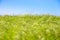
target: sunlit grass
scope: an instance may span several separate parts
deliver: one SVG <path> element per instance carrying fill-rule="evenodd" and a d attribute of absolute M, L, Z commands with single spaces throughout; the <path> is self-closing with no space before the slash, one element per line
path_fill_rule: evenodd
<path fill-rule="evenodd" d="M 42 15 L 38 16 L 34 15 L 36 16 L 32 15 L 31 17 L 31 15 L 17 16 L 11 16 L 5 15 L 7 16 L 0 16 L 0 40 L 60 40 L 60 16 L 46 15 Z"/>

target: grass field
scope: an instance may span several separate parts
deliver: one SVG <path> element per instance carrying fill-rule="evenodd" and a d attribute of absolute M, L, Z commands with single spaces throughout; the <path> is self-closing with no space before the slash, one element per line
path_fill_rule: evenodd
<path fill-rule="evenodd" d="M 37 16 L 38 15 L 33 16 L 35 15 L 31 15 L 17 16 L 10 16 L 6 15 L 4 16 L 0 16 L 0 40 L 60 40 L 60 16 L 47 15 L 43 15 Z"/>

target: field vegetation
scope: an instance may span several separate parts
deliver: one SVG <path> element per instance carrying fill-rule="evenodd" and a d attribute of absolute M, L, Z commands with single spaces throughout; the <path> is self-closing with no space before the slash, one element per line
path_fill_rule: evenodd
<path fill-rule="evenodd" d="M 0 40 L 60 40 L 60 16 L 48 15 L 30 15 L 16 16 L 12 16 L 6 15 L 4 16 L 0 16 Z"/>

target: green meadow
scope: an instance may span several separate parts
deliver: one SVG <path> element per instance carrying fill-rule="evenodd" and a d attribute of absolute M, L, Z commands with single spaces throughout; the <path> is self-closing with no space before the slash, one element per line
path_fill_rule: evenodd
<path fill-rule="evenodd" d="M 0 16 L 0 40 L 60 40 L 60 16 L 48 15 L 30 15 L 16 16 L 12 16 L 6 15 L 4 16 Z"/>

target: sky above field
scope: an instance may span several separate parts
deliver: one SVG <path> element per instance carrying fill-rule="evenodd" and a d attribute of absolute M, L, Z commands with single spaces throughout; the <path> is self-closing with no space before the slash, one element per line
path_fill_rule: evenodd
<path fill-rule="evenodd" d="M 30 14 L 46 14 L 59 15 L 60 17 L 60 0 L 0 0 L 0 15 L 9 14 L 11 15 L 16 14 L 14 15 L 21 14 L 27 14 L 25 13 Z"/>

